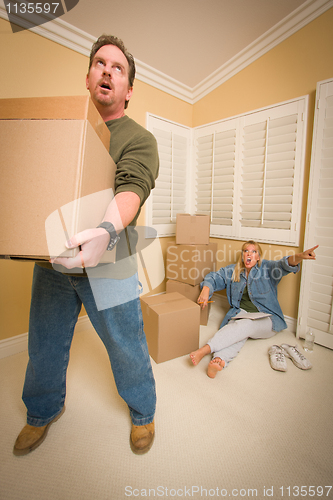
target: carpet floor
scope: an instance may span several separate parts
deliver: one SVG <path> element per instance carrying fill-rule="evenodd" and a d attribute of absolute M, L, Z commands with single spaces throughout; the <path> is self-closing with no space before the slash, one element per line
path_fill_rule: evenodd
<path fill-rule="evenodd" d="M 106 352 L 93 328 L 74 335 L 68 374 L 66 408 L 64 415 L 51 427 L 44 443 L 28 456 L 15 457 L 11 451 L 17 435 L 25 423 L 25 408 L 21 400 L 21 395 L 28 355 L 24 352 L 0 360 L 0 500 L 119 500 L 129 498 L 215 498 L 226 497 L 253 498 L 332 497 L 333 463 L 333 351 L 317 345 L 311 355 L 304 352 L 314 367 L 307 371 L 299 370 L 289 359 L 287 372 L 276 372 L 270 366 L 267 351 L 272 344 L 301 344 L 292 332 L 286 330 L 267 340 L 248 340 L 235 360 L 214 379 L 207 378 L 206 371 L 209 358 L 205 358 L 194 368 L 187 355 L 159 364 L 152 362 L 157 388 L 156 439 L 148 455 L 135 456 L 129 446 L 130 421 L 127 407 L 117 394 Z M 200 328 L 200 347 L 215 333 L 225 313 L 216 302 L 212 307 L 208 325 Z"/>

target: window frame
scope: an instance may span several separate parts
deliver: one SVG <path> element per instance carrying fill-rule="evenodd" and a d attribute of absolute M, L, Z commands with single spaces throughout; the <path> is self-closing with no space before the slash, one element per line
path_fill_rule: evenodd
<path fill-rule="evenodd" d="M 207 194 L 203 196 L 205 210 L 198 209 L 198 194 L 201 189 L 197 187 L 204 184 L 204 170 L 202 170 L 203 178 L 198 179 L 197 143 L 199 139 L 211 134 L 220 139 L 229 130 L 233 130 L 235 137 L 233 154 L 234 158 L 233 167 L 230 167 L 232 160 L 231 150 L 227 143 L 225 148 L 220 149 L 220 158 L 224 159 L 224 156 L 228 159 L 228 174 L 234 169 L 232 207 L 232 220 L 227 224 L 214 224 L 214 216 L 212 219 L 212 204 L 214 208 L 214 198 L 210 205 L 209 214 L 211 218 L 210 237 L 237 240 L 254 239 L 261 242 L 291 246 L 299 246 L 300 238 L 304 176 L 304 169 L 308 116 L 308 107 L 309 95 L 299 97 L 225 119 L 193 128 L 187 127 L 154 115 L 147 113 L 147 128 L 152 132 L 151 119 L 161 120 L 166 128 L 172 130 L 185 130 L 189 138 L 187 173 L 186 213 L 197 214 L 207 213 Z M 242 175 L 244 151 L 244 132 L 246 127 L 263 119 L 270 120 L 284 117 L 291 113 L 297 114 L 295 137 L 295 156 L 293 170 L 293 180 L 286 179 L 293 184 L 290 207 L 287 203 L 290 215 L 290 229 L 259 227 L 249 227 L 242 225 L 241 218 L 242 203 L 241 199 L 244 186 Z M 146 216 L 146 224 L 154 228 L 160 236 L 173 236 L 175 232 L 175 223 L 171 222 L 165 226 L 152 224 L 152 215 L 154 200 L 154 189 L 147 201 Z M 223 160 L 219 165 L 219 172 L 223 176 Z M 223 193 L 223 183 L 220 178 L 219 192 Z M 215 175 L 216 161 L 212 167 L 212 176 Z M 221 213 L 225 213 L 223 204 L 219 203 Z M 280 175 L 278 169 L 272 170 Z M 212 183 L 212 193 L 214 189 L 214 183 Z M 270 147 L 266 141 L 266 148 Z M 229 152 L 226 156 L 223 152 Z M 279 220 L 276 224 L 282 224 Z"/>
<path fill-rule="evenodd" d="M 163 161 L 161 150 L 161 144 L 163 139 L 159 140 L 154 133 L 154 128 L 158 127 L 163 132 L 168 132 L 174 136 L 181 137 L 187 141 L 186 148 L 186 159 L 185 164 L 178 168 L 173 162 L 174 155 L 171 148 L 168 153 L 171 158 L 172 168 L 179 174 L 181 168 L 185 170 L 185 184 L 184 193 L 185 195 L 184 210 L 179 211 L 179 213 L 188 213 L 191 209 L 190 201 L 191 193 L 191 185 L 190 183 L 191 175 L 190 171 L 191 161 L 192 128 L 185 126 L 150 113 L 147 113 L 146 121 L 148 130 L 155 136 L 158 144 L 160 160 L 159 171 L 159 175 L 155 183 L 155 187 L 146 201 L 146 227 L 149 235 L 149 228 L 153 229 L 152 235 L 156 231 L 159 237 L 175 236 L 177 208 L 175 208 L 174 199 L 172 195 L 172 186 L 170 189 L 170 203 L 165 206 L 165 212 L 170 211 L 171 216 L 169 222 L 157 223 L 154 220 L 154 209 L 157 204 L 157 199 L 159 195 L 159 184 L 161 187 L 161 176 L 170 175 L 168 162 Z"/>

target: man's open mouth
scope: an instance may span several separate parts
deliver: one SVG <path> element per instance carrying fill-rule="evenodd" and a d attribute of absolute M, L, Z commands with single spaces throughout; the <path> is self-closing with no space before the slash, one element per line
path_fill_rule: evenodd
<path fill-rule="evenodd" d="M 107 83 L 104 82 L 100 84 L 100 87 L 104 89 L 111 90 L 111 85 Z"/>

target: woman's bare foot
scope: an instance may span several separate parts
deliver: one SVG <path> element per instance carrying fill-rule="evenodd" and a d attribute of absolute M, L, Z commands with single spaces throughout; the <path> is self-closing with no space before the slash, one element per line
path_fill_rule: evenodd
<path fill-rule="evenodd" d="M 216 375 L 218 371 L 220 371 L 224 368 L 225 364 L 225 361 L 218 357 L 216 357 L 211 360 L 208 366 L 207 375 L 211 378 L 215 378 Z"/>
<path fill-rule="evenodd" d="M 203 357 L 211 352 L 210 348 L 208 344 L 206 344 L 206 345 L 199 349 L 190 353 L 190 357 L 193 364 L 196 365 L 200 362 Z"/>

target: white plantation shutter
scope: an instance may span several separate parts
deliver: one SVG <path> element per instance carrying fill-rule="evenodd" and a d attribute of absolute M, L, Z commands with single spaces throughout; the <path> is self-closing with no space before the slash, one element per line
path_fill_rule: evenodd
<path fill-rule="evenodd" d="M 171 144 L 172 152 L 172 199 L 171 220 L 175 222 L 177 213 L 184 213 L 186 210 L 187 168 L 189 151 L 188 137 L 184 137 L 177 132 L 173 132 L 172 137 L 172 146 Z"/>
<path fill-rule="evenodd" d="M 307 330 L 312 329 L 315 334 L 315 341 L 320 344 L 333 349 L 333 264 L 332 260 L 333 238 L 333 80 L 318 83 L 316 97 L 317 106 L 315 112 L 309 188 L 307 217 L 304 248 L 310 248 L 319 243 L 319 247 L 316 251 L 316 261 L 310 261 L 302 263 L 302 271 L 297 331 L 297 337 L 304 337 Z"/>
<path fill-rule="evenodd" d="M 169 223 L 171 220 L 171 213 L 172 205 L 171 207 L 172 185 L 172 138 L 171 133 L 165 132 L 154 127 L 152 131 L 158 143 L 158 147 L 160 166 L 159 175 L 155 185 L 155 190 L 153 194 L 154 201 L 153 206 L 152 217 L 153 225 L 158 224 Z"/>
<path fill-rule="evenodd" d="M 165 236 L 175 234 L 175 222 L 177 213 L 192 213 L 210 215 L 210 236 L 244 240 L 253 239 L 263 242 L 298 246 L 299 242 L 302 201 L 304 160 L 308 103 L 308 96 L 305 96 L 231 118 L 192 129 L 149 115 L 148 128 L 155 136 L 158 143 L 160 159 L 160 173 L 154 190 L 147 203 L 147 224 L 158 229 L 158 233 Z"/>
<path fill-rule="evenodd" d="M 238 239 L 253 239 L 281 244 L 298 245 L 303 183 L 303 171 L 308 97 L 304 97 L 242 115 L 238 117 L 195 129 L 195 212 L 209 214 L 211 219 L 211 236 L 217 236 Z"/>
<path fill-rule="evenodd" d="M 263 241 L 281 242 L 291 244 L 298 244 L 298 229 L 300 210 L 301 189 L 303 178 L 303 168 L 306 120 L 306 100 L 302 99 L 250 114 L 243 118 L 240 174 L 241 178 L 240 203 L 240 233 L 243 238 L 251 238 Z"/>
<path fill-rule="evenodd" d="M 176 218 L 177 213 L 184 213 L 188 211 L 188 168 L 190 157 L 190 140 L 191 132 L 189 128 L 149 115 L 148 120 L 148 128 L 153 134 L 157 140 L 160 164 L 158 177 L 155 186 L 147 202 L 148 226 L 153 228 L 158 231 L 159 236 L 164 236 L 174 234 Z"/>
<path fill-rule="evenodd" d="M 221 234 L 221 228 L 230 235 L 232 235 L 234 219 L 235 193 L 236 154 L 237 146 L 237 120 L 230 120 L 216 125 L 197 129 L 195 133 L 195 213 L 209 215 L 211 223 L 211 235 L 218 236 Z"/>
<path fill-rule="evenodd" d="M 197 139 L 196 166 L 196 177 L 195 181 L 196 185 L 196 213 L 211 215 L 212 186 L 213 170 L 214 146 L 214 133 L 206 135 Z"/>

